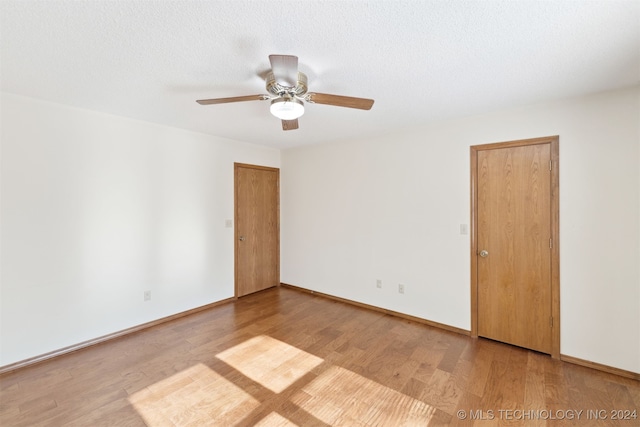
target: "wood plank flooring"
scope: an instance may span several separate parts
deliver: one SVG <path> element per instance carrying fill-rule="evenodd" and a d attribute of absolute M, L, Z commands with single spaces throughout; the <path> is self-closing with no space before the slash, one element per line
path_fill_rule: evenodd
<path fill-rule="evenodd" d="M 288 288 L 274 288 L 130 335 L 0 376 L 0 426 L 401 426 L 640 426 L 640 382 L 552 359 L 541 354 L 487 340 L 475 339 Z"/>

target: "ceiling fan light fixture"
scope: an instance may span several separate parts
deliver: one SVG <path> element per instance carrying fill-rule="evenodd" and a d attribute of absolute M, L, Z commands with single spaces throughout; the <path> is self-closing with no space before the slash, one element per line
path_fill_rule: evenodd
<path fill-rule="evenodd" d="M 276 117 L 282 120 L 292 120 L 296 119 L 300 117 L 304 114 L 304 106 L 303 102 L 295 98 L 278 98 L 271 101 L 270 112 Z"/>

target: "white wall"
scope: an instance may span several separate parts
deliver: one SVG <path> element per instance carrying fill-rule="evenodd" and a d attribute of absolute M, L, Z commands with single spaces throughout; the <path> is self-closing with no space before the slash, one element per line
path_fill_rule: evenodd
<path fill-rule="evenodd" d="M 0 366 L 8 364 L 233 296 L 233 228 L 225 228 L 225 219 L 233 219 L 233 162 L 242 162 L 279 167 L 280 151 L 103 114 L 71 108 L 7 94 L 1 94 L 1 267 Z M 144 290 L 151 290 L 152 301 L 143 302 Z"/>
<path fill-rule="evenodd" d="M 469 149 L 471 145 L 554 135 L 560 135 L 561 354 L 640 373 L 640 87 L 631 89 L 428 125 L 415 129 L 374 138 L 284 150 L 282 154 L 281 187 L 282 260 L 281 277 L 283 282 L 470 330 L 470 282 L 469 235 L 460 235 L 460 224 L 469 224 Z M 406 284 L 404 296 L 396 291 L 399 283 Z M 383 289 L 376 289 L 375 279 L 383 279 Z"/>

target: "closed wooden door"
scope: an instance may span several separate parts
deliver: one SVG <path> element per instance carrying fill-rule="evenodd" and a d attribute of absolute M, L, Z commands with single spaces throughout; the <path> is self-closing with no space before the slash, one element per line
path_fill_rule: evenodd
<path fill-rule="evenodd" d="M 554 292 L 552 284 L 553 246 L 553 231 L 552 148 L 551 143 L 533 143 L 521 145 L 513 144 L 490 146 L 476 151 L 476 228 L 477 320 L 477 334 L 481 336 L 546 353 L 553 353 L 553 299 Z"/>
<path fill-rule="evenodd" d="M 279 169 L 235 163 L 235 288 L 236 296 L 239 297 L 278 285 L 279 281 Z"/>

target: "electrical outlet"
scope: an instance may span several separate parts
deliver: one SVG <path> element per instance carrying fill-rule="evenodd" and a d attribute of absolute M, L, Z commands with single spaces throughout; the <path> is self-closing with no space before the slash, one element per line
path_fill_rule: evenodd
<path fill-rule="evenodd" d="M 145 291 L 144 292 L 144 301 L 150 301 L 151 299 L 151 291 L 149 290 Z"/>
<path fill-rule="evenodd" d="M 404 294 L 405 290 L 405 285 L 403 284 L 399 284 L 398 287 L 398 292 L 402 294 Z"/>
<path fill-rule="evenodd" d="M 376 279 L 376 287 L 378 288 L 382 288 L 382 280 L 378 279 L 377 281 Z"/>

